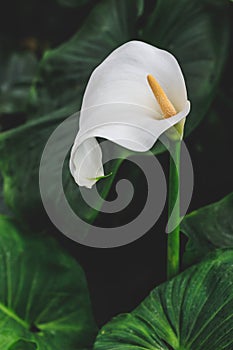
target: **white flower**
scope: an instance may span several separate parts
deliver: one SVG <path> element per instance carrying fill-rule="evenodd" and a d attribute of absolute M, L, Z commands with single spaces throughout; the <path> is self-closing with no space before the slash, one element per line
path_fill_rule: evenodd
<path fill-rule="evenodd" d="M 181 135 L 185 119 L 190 109 L 190 103 L 187 98 L 185 82 L 179 65 L 174 56 L 166 51 L 157 48 L 143 42 L 131 41 L 121 46 L 111 53 L 92 73 L 85 92 L 82 104 L 80 118 L 80 128 L 71 151 L 70 164 L 70 171 L 78 185 L 91 188 L 100 177 L 104 175 L 101 149 L 95 137 L 103 137 L 131 150 L 141 152 L 148 151 L 156 141 L 159 136 L 175 124 Z"/>

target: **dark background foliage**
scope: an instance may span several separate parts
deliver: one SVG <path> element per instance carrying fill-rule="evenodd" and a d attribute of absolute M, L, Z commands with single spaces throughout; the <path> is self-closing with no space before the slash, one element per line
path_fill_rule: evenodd
<path fill-rule="evenodd" d="M 14 129 L 23 124 L 29 119 L 33 119 L 33 102 L 28 108 L 22 103 L 24 95 L 28 95 L 31 84 L 38 69 L 38 63 L 47 49 L 55 48 L 69 39 L 77 32 L 94 6 L 102 1 L 75 1 L 52 0 L 48 1 L 30 0 L 11 0 L 1 5 L 0 20 L 0 83 L 1 87 L 0 108 L 0 130 L 5 131 Z M 100 326 L 110 319 L 113 315 L 133 309 L 155 286 L 165 280 L 166 248 L 166 237 L 164 230 L 166 223 L 166 207 L 158 223 L 144 237 L 129 245 L 118 248 L 105 250 L 85 247 L 71 241 L 53 229 L 53 234 L 76 259 L 83 267 L 87 277 L 95 317 Z M 195 181 L 193 196 L 189 211 L 218 200 L 229 193 L 232 189 L 233 168 L 232 163 L 232 150 L 233 144 L 232 129 L 233 108 L 232 97 L 233 93 L 232 72 L 233 49 L 231 45 L 226 52 L 224 68 L 213 99 L 206 112 L 203 120 L 186 140 L 193 162 Z M 97 223 L 110 226 L 116 222 L 124 222 L 129 217 L 138 212 L 146 199 L 146 184 L 144 180 L 138 181 L 132 177 L 132 171 L 130 163 L 125 161 L 121 166 L 114 183 L 123 178 L 131 178 L 135 182 L 136 194 L 129 208 L 118 216 L 111 217 L 100 214 L 97 219 Z M 138 30 L 142 30 L 147 24 L 148 18 L 155 8 L 156 1 L 145 1 L 145 7 L 135 26 Z M 168 173 L 168 153 L 157 155 L 166 173 Z M 11 213 L 11 209 L 4 203 L 0 192 L 0 204 L 1 212 Z M 220 28 L 225 19 L 220 16 L 216 21 L 216 32 Z M 232 7 L 228 7 L 226 0 L 226 8 L 231 17 L 231 23 L 233 18 Z M 109 199 L 115 197 L 114 184 L 109 194 Z M 30 64 L 31 69 L 25 74 L 24 59 L 26 54 L 26 68 Z M 221 1 L 208 1 L 218 6 Z M 22 75 L 17 81 L 17 73 L 21 70 Z M 186 239 L 182 237 L 182 247 L 186 244 Z M 233 32 L 230 28 L 231 35 L 230 42 L 233 38 Z"/>

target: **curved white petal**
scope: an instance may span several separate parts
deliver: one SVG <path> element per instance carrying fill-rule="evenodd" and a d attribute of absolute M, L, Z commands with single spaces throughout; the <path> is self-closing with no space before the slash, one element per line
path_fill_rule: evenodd
<path fill-rule="evenodd" d="M 81 143 L 78 148 L 73 147 L 71 152 L 70 163 L 70 169 L 71 173 L 75 180 L 78 185 L 83 186 L 90 188 L 96 183 L 98 177 L 104 176 L 104 172 L 102 162 L 102 153 L 99 145 L 95 138 L 88 138 Z"/>
<path fill-rule="evenodd" d="M 166 51 L 162 50 L 140 41 L 131 41 L 121 46 L 112 52 L 94 71 L 91 76 L 86 89 L 83 100 L 82 109 L 86 109 L 100 104 L 121 102 L 131 104 L 138 104 L 157 111 L 161 114 L 160 108 L 151 90 L 147 81 L 147 75 L 152 74 L 160 84 L 178 112 L 183 109 L 187 99 L 187 94 L 184 79 L 179 65 L 175 57 Z M 85 126 L 85 119 L 83 115 L 80 121 L 80 126 Z"/>
<path fill-rule="evenodd" d="M 72 149 L 70 163 L 71 172 L 78 184 L 89 188 L 96 182 L 95 177 L 103 176 L 102 157 L 101 150 L 94 137 L 102 137 L 110 140 L 126 148 L 140 152 L 149 150 L 161 134 L 185 118 L 190 111 L 190 104 L 187 100 L 187 94 L 184 79 L 179 65 L 174 57 L 169 53 L 142 42 L 133 41 L 123 45 L 110 54 L 101 65 L 94 70 L 89 81 L 84 95 L 80 119 L 80 129 Z M 147 81 L 147 74 L 153 75 L 157 80 L 176 109 L 177 114 L 170 118 L 164 119 L 160 108 Z"/>
<path fill-rule="evenodd" d="M 133 151 L 141 152 L 148 151 L 153 145 L 159 137 L 162 134 L 180 121 L 184 119 L 189 112 L 191 104 L 187 101 L 184 109 L 176 115 L 167 119 L 156 119 L 154 111 L 141 106 L 118 103 L 112 104 L 99 105 L 85 111 L 87 120 L 94 112 L 95 116 L 92 124 L 88 130 L 80 130 L 77 136 L 71 153 L 70 166 L 71 172 L 74 177 L 76 182 L 81 186 L 85 186 L 89 188 L 97 181 L 92 179 L 104 175 L 102 164 L 102 160 L 100 147 L 94 137 L 103 137 Z"/>

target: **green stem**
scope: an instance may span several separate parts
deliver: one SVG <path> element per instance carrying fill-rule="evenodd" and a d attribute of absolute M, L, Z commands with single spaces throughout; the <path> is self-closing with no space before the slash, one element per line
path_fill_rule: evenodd
<path fill-rule="evenodd" d="M 169 184 L 168 207 L 168 219 L 169 217 L 168 226 L 168 232 L 167 259 L 167 278 L 169 279 L 175 276 L 179 273 L 180 265 L 180 228 L 179 224 L 180 214 L 180 161 L 181 141 L 171 141 L 171 152 L 170 161 Z M 170 227 L 173 226 L 175 222 L 176 227 L 170 233 Z M 170 219 L 174 208 L 173 220 Z M 177 202 L 176 206 L 175 206 L 176 200 Z"/>

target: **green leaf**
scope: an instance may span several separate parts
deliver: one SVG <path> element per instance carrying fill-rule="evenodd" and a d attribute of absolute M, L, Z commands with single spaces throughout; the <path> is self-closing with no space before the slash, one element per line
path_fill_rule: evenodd
<path fill-rule="evenodd" d="M 10 346 L 9 350 L 37 350 L 37 347 L 35 343 L 26 341 L 24 340 L 19 340 L 17 341 L 11 346 Z"/>
<path fill-rule="evenodd" d="M 34 225 L 38 229 L 42 228 L 47 225 L 47 217 L 44 211 L 40 197 L 38 173 L 41 155 L 48 138 L 54 129 L 67 117 L 79 109 L 83 91 L 93 68 L 111 51 L 123 42 L 129 40 L 133 34 L 138 12 L 137 3 L 132 0 L 110 0 L 105 0 L 95 7 L 82 28 L 70 41 L 58 48 L 47 52 L 41 63 L 40 76 L 43 81 L 42 88 L 34 87 L 31 91 L 31 101 L 35 108 L 39 104 L 35 120 L 11 131 L 0 134 L 0 166 L 4 180 L 4 196 L 7 203 L 14 213 L 22 220 Z M 82 198 L 78 187 L 70 175 L 68 165 L 66 161 L 63 181 L 67 198 L 82 219 L 92 223 L 99 212 L 90 208 Z M 99 192 L 104 199 L 107 195 L 113 181 L 114 175 L 98 184 Z M 106 172 L 115 174 L 123 159 L 119 159 L 110 166 L 106 168 Z M 73 140 L 78 130 L 72 130 Z M 96 205 L 99 209 L 102 204 L 99 200 Z M 60 193 L 57 194 L 58 201 Z M 47 111 L 51 112 L 43 115 Z"/>
<path fill-rule="evenodd" d="M 62 6 L 67 7 L 72 7 L 70 8 L 82 6 L 88 3 L 89 2 L 91 1 L 89 0 L 56 0 L 57 3 Z"/>
<path fill-rule="evenodd" d="M 4 178 L 4 192 L 6 201 L 14 212 L 23 219 L 35 223 L 39 221 L 43 227 L 41 217 L 45 217 L 39 193 L 38 182 L 38 170 L 41 153 L 49 135 L 62 120 L 75 111 L 79 110 L 83 93 L 89 77 L 94 68 L 113 50 L 124 42 L 137 38 L 137 21 L 142 11 L 142 1 L 124 0 L 102 0 L 92 11 L 79 32 L 66 43 L 52 50 L 47 51 L 42 60 L 36 82 L 31 91 L 30 99 L 32 110 L 31 116 L 35 118 L 35 123 L 31 122 L 10 132 L 0 135 L 0 165 Z M 228 21 L 223 12 L 224 24 L 218 27 L 217 33 L 213 32 L 213 9 L 209 12 L 204 10 L 204 5 L 199 4 L 195 8 L 191 3 L 187 4 L 182 0 L 183 7 L 180 9 L 180 2 L 168 15 L 169 2 L 165 0 L 164 5 L 159 1 L 141 38 L 150 41 L 154 44 L 162 46 L 169 50 L 173 44 L 179 59 L 182 55 L 185 70 L 190 73 L 187 77 L 190 93 L 198 95 L 192 99 L 194 115 L 196 106 L 200 109 L 194 118 L 188 117 L 192 122 L 206 109 L 206 102 L 211 94 L 207 91 L 210 87 L 208 78 L 214 71 L 214 77 L 219 76 L 220 68 L 220 54 L 225 57 L 225 49 L 227 45 L 228 29 Z M 83 203 L 79 190 L 70 176 L 67 164 L 64 173 L 64 182 L 68 199 L 79 209 L 80 216 L 89 222 L 93 222 L 98 212 L 93 210 Z M 114 177 L 101 181 L 99 185 L 102 196 L 106 197 Z M 122 159 L 107 170 L 115 175 Z M 164 149 L 160 144 L 153 151 L 158 154 Z M 219 36 L 222 40 L 221 47 L 217 48 Z M 219 6 L 220 14 L 223 8 Z M 174 44 L 170 38 L 175 38 Z M 102 203 L 97 203 L 99 209 Z M 203 86 L 205 82 L 205 90 Z"/>
<path fill-rule="evenodd" d="M 32 53 L 28 52 L 19 52 L 13 51 L 7 52 L 6 48 L 2 47 L 2 51 L 0 57 L 0 127 L 5 128 L 1 117 L 12 119 L 13 118 L 17 119 L 19 113 L 25 113 L 27 108 L 29 92 L 37 67 L 38 63 L 36 57 Z M 17 126 L 18 123 L 17 120 L 15 121 L 10 120 L 5 122 L 5 124 L 10 124 L 11 121 L 14 127 L 14 122 Z"/>
<path fill-rule="evenodd" d="M 0 138 L 0 166 L 4 181 L 4 186 L 3 188 L 5 201 L 11 210 L 18 218 L 22 223 L 27 224 L 37 231 L 47 228 L 49 222 L 42 203 L 39 186 L 39 170 L 42 153 L 45 145 L 52 132 L 60 122 L 61 114 L 66 113 L 67 118 L 71 114 L 72 108 L 67 109 L 51 114 L 46 118 L 39 119 L 10 131 L 3 133 Z M 79 188 L 74 181 L 70 173 L 67 159 L 64 165 L 63 178 L 63 186 L 66 197 L 74 211 L 76 211 L 78 216 L 87 222 L 92 223 L 98 214 L 98 211 L 88 206 L 83 198 Z M 68 140 L 74 140 L 77 131 L 75 128 L 63 131 L 66 139 L 59 143 L 58 148 L 60 153 L 54 155 L 57 160 L 51 159 L 51 163 L 54 162 L 54 177 L 59 178 L 59 155 L 67 151 L 67 144 Z M 58 185 L 57 181 L 48 188 L 48 192 L 50 199 L 53 203 L 54 209 L 59 203 L 59 199 L 63 194 L 57 190 Z M 98 190 L 104 199 L 107 195 L 115 176 L 111 176 L 103 181 L 98 181 Z M 110 169 L 116 172 L 122 161 L 120 158 L 106 165 L 106 173 L 110 173 Z M 97 196 L 94 207 L 101 209 L 102 203 Z M 71 147 L 72 141 L 69 142 Z"/>
<path fill-rule="evenodd" d="M 33 95 L 34 103 L 41 105 L 41 101 L 44 106 L 43 113 L 75 102 L 77 112 L 79 109 L 82 96 L 89 78 L 94 68 L 98 65 L 117 47 L 136 36 L 136 22 L 138 18 L 140 1 L 126 0 L 103 0 L 93 9 L 78 33 L 67 42 L 57 48 L 47 51 L 44 56 L 40 65 L 37 82 L 33 91 Z M 38 113 L 41 115 L 41 106 Z"/>
<path fill-rule="evenodd" d="M 95 336 L 96 329 L 91 312 L 90 302 L 85 278 L 82 270 L 75 260 L 62 250 L 53 239 L 41 235 L 39 238 L 32 235 L 20 234 L 18 226 L 9 218 L 0 216 L 0 278 L 1 282 L 0 297 L 0 321 L 1 327 L 0 346 L 1 350 L 32 350 L 37 349 L 50 350 L 84 350 L 91 346 Z"/>
<path fill-rule="evenodd" d="M 216 89 L 227 57 L 230 38 L 230 25 L 229 9 L 224 1 L 217 3 L 213 0 L 207 1 L 196 0 L 192 1 L 186 0 L 182 0 L 174 4 L 174 0 L 158 0 L 155 9 L 150 16 L 147 24 L 142 33 L 142 39 L 156 46 L 166 49 L 175 55 L 179 62 L 184 73 L 188 92 L 188 96 L 192 105 L 192 109 L 190 114 L 187 118 L 185 129 L 185 134 L 188 135 L 200 122 L 205 115 L 215 95 Z"/>
<path fill-rule="evenodd" d="M 163 350 L 222 350 L 231 350 L 233 346 L 233 251 L 219 251 L 211 257 L 198 265 L 194 266 L 170 281 L 154 289 L 150 295 L 131 313 L 118 316 L 108 323 L 100 332 L 94 347 L 95 350 L 111 350 L 115 349 L 140 350 L 144 349 Z"/>
<path fill-rule="evenodd" d="M 184 257 L 184 263 L 187 265 L 200 260 L 208 252 L 217 248 L 233 248 L 233 220 L 232 216 L 233 208 L 233 192 L 218 202 L 209 205 L 199 209 L 185 216 L 185 217 L 181 224 L 181 230 L 189 239 Z"/>

